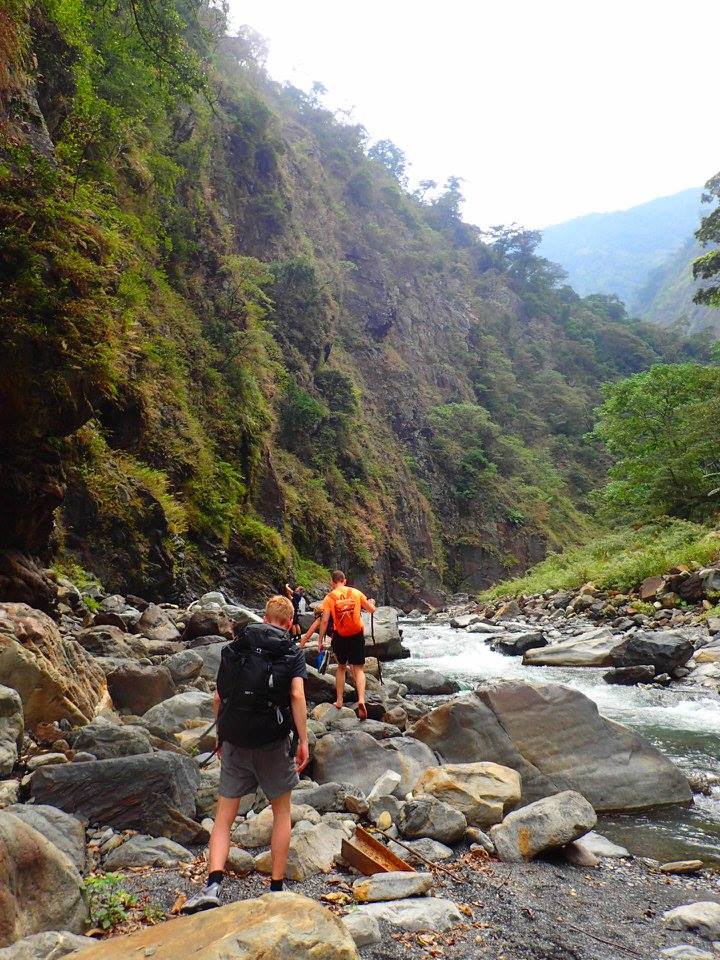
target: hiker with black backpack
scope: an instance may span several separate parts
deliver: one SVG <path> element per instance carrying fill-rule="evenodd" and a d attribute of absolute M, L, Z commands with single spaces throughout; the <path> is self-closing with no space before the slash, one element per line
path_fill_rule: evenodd
<path fill-rule="evenodd" d="M 230 833 L 242 798 L 260 787 L 271 804 L 273 813 L 271 891 L 282 891 L 291 835 L 291 793 L 309 759 L 306 706 L 304 684 L 307 673 L 304 655 L 289 632 L 293 621 L 293 605 L 289 599 L 278 595 L 267 601 L 263 623 L 249 623 L 223 648 L 214 703 L 217 720 L 218 753 L 221 763 L 219 794 L 215 819 L 209 843 L 208 878 L 205 887 L 185 904 L 183 912 L 192 913 L 220 906 L 221 884 L 230 847 Z M 297 747 L 293 757 L 290 734 L 294 731 L 297 736 Z"/>
<path fill-rule="evenodd" d="M 376 608 L 374 600 L 367 598 L 361 591 L 347 585 L 345 574 L 338 569 L 332 573 L 332 589 L 326 596 L 321 605 L 322 613 L 318 644 L 321 653 L 323 649 L 324 641 L 331 620 L 333 625 L 331 647 L 337 661 L 335 707 L 339 709 L 343 706 L 345 680 L 347 665 L 351 665 L 358 699 L 357 710 L 360 720 L 366 720 L 368 715 L 365 700 L 366 679 L 364 670 L 365 660 L 365 637 L 361 609 L 374 615 Z"/>

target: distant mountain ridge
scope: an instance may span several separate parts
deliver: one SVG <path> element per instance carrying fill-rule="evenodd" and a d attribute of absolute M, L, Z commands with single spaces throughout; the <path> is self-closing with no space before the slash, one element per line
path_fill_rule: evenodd
<path fill-rule="evenodd" d="M 649 320 L 654 318 L 646 312 L 653 302 L 646 289 L 654 273 L 655 287 L 663 269 L 674 261 L 673 277 L 677 272 L 677 259 L 700 223 L 702 188 L 696 187 L 616 212 L 591 214 L 545 228 L 538 252 L 549 260 L 559 263 L 567 272 L 569 283 L 583 296 L 595 293 L 615 294 L 624 300 L 631 313 L 641 311 Z M 688 287 L 689 301 L 692 294 L 691 283 Z"/>

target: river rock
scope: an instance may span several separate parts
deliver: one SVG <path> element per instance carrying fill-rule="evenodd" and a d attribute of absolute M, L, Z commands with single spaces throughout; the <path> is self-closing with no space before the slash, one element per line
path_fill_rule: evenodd
<path fill-rule="evenodd" d="M 668 874 L 694 874 L 702 871 L 704 867 L 703 861 L 695 859 L 691 860 L 675 861 L 662 864 L 659 869 L 661 873 Z"/>
<path fill-rule="evenodd" d="M 521 800 L 521 779 L 516 770 L 490 762 L 480 762 L 467 764 L 450 764 L 432 767 L 425 771 L 413 787 L 414 796 L 429 795 L 450 805 L 464 814 L 469 825 L 480 827 L 486 827 L 500 822 L 505 814 Z"/>
<path fill-rule="evenodd" d="M 454 902 L 445 898 L 425 897 L 367 904 L 358 907 L 356 911 L 378 920 L 383 920 L 395 927 L 411 932 L 417 932 L 430 930 L 445 931 L 463 921 L 463 916 Z"/>
<path fill-rule="evenodd" d="M 467 821 L 463 814 L 450 805 L 432 797 L 423 797 L 405 802 L 398 819 L 398 827 L 402 836 L 409 839 L 430 838 L 446 844 L 457 842 L 463 837 L 467 828 Z"/>
<path fill-rule="evenodd" d="M 60 929 L 75 933 L 82 931 L 88 910 L 82 895 L 82 883 L 80 875 L 68 857 L 40 833 L 18 818 L 4 811 L 0 815 L 0 877 L 4 878 L 0 896 L 0 947 L 5 947 L 24 937 L 47 930 Z"/>
<path fill-rule="evenodd" d="M 19 752 L 22 748 L 24 732 L 23 706 L 21 698 L 17 691 L 9 687 L 0 685 L 0 777 L 10 775 L 18 758 Z"/>
<path fill-rule="evenodd" d="M 172 697 L 175 692 L 175 685 L 167 667 L 160 665 L 143 665 L 131 662 L 125 662 L 107 674 L 107 683 L 114 705 L 119 709 L 125 709 L 136 715 L 143 715 L 152 707 Z"/>
<path fill-rule="evenodd" d="M 94 625 L 93 627 L 80 631 L 77 635 L 77 640 L 86 651 L 96 657 L 112 658 L 122 660 L 134 658 L 136 654 L 123 629 L 113 625 Z"/>
<path fill-rule="evenodd" d="M 20 782 L 15 780 L 0 781 L 0 810 L 7 808 L 9 806 L 18 802 L 20 794 Z"/>
<path fill-rule="evenodd" d="M 254 868 L 254 858 L 252 854 L 242 848 L 231 845 L 226 863 L 226 869 L 238 874 L 245 875 L 251 872 Z"/>
<path fill-rule="evenodd" d="M 396 771 L 388 769 L 377 778 L 367 796 L 369 802 L 394 794 L 400 783 L 402 777 Z"/>
<path fill-rule="evenodd" d="M 232 620 L 223 612 L 206 609 L 198 609 L 192 612 L 185 625 L 182 635 L 183 642 L 193 641 L 197 638 L 209 636 L 222 637 L 225 641 L 234 639 Z"/>
<path fill-rule="evenodd" d="M 431 873 L 391 871 L 359 879 L 354 882 L 352 887 L 353 895 L 356 902 L 361 903 L 389 901 L 424 895 L 432 888 L 434 880 Z"/>
<path fill-rule="evenodd" d="M 382 938 L 378 921 L 373 917 L 356 910 L 342 917 L 342 922 L 352 937 L 357 947 L 370 946 L 380 942 Z"/>
<path fill-rule="evenodd" d="M 548 646 L 548 640 L 542 632 L 538 631 L 529 631 L 531 632 L 511 633 L 505 633 L 492 642 L 493 648 L 503 654 L 510 656 L 522 656 L 529 650 L 542 648 Z"/>
<path fill-rule="evenodd" d="M 30 793 L 36 803 L 47 803 L 87 819 L 92 824 L 106 824 L 117 829 L 134 829 L 153 836 L 167 836 L 181 843 L 193 843 L 203 836 L 199 824 L 194 821 L 196 792 L 199 780 L 199 773 L 196 763 L 188 758 L 167 751 L 152 754 L 45 767 L 35 772 L 30 779 Z"/>
<path fill-rule="evenodd" d="M 267 806 L 260 813 L 234 825 L 232 829 L 232 840 L 245 848 L 253 849 L 270 845 L 273 822 L 273 813 L 271 807 Z M 313 824 L 320 823 L 320 816 L 318 812 L 308 805 L 302 802 L 297 804 L 291 804 L 291 823 L 294 825 L 304 820 Z"/>
<path fill-rule="evenodd" d="M 224 639 L 219 641 L 195 647 L 192 651 L 201 657 L 203 663 L 201 675 L 207 679 L 215 681 L 217 677 L 220 666 L 222 651 L 228 642 Z"/>
<path fill-rule="evenodd" d="M 47 931 L 30 936 L 18 941 L 11 946 L 0 949 L 0 960 L 57 960 L 70 954 L 74 954 L 95 945 L 96 941 L 91 938 L 64 931 Z"/>
<path fill-rule="evenodd" d="M 490 828 L 490 835 L 500 859 L 507 862 L 519 862 L 531 860 L 543 852 L 560 847 L 582 836 L 595 826 L 598 819 L 593 808 L 584 797 L 573 791 L 565 791 L 556 795 L 539 800 L 511 813 L 499 824 Z"/>
<path fill-rule="evenodd" d="M 683 930 L 690 930 L 701 936 L 713 941 L 720 940 L 720 903 L 705 901 L 680 906 L 663 913 L 663 921 L 670 929 Z"/>
<path fill-rule="evenodd" d="M 0 675 L 5 685 L 16 690 L 22 698 L 25 726 L 32 731 L 38 723 L 64 719 L 81 725 L 91 720 L 97 711 L 110 704 L 104 674 L 91 657 L 76 641 L 61 637 L 56 625 L 47 615 L 21 603 L 0 603 Z"/>
<path fill-rule="evenodd" d="M 103 717 L 98 717 L 80 730 L 73 742 L 73 749 L 90 753 L 98 760 L 149 753 L 153 751 L 147 732 L 141 727 L 132 725 L 121 725 L 113 723 Z"/>
<path fill-rule="evenodd" d="M 613 654 L 624 642 L 624 636 L 615 634 L 606 627 L 600 627 L 574 637 L 535 649 L 530 649 L 523 655 L 523 662 L 530 665 L 573 666 L 614 666 Z"/>
<path fill-rule="evenodd" d="M 194 858 L 193 854 L 181 845 L 164 837 L 156 838 L 145 835 L 137 835 L 130 838 L 109 853 L 105 859 L 104 866 L 107 871 L 138 867 L 172 867 L 181 862 L 192 862 Z"/>
<path fill-rule="evenodd" d="M 77 818 L 53 806 L 41 804 L 16 804 L 6 808 L 6 812 L 16 817 L 37 831 L 66 855 L 80 873 L 84 873 L 86 858 L 86 849 L 85 828 Z"/>
<path fill-rule="evenodd" d="M 460 685 L 455 681 L 434 670 L 423 669 L 421 670 L 405 670 L 393 674 L 393 679 L 397 682 L 406 686 L 409 694 L 434 696 L 454 694 L 460 691 Z"/>
<path fill-rule="evenodd" d="M 306 699 L 309 704 L 331 703 L 336 699 L 335 682 L 334 677 L 328 674 L 320 674 L 314 666 L 307 665 L 307 675 L 304 682 Z M 352 689 L 346 682 L 343 695 L 348 699 L 353 693 Z"/>
<path fill-rule="evenodd" d="M 371 656 L 383 661 L 410 657 L 409 651 L 402 645 L 398 619 L 398 610 L 388 606 L 377 607 L 374 617 L 374 643 L 372 634 L 370 615 L 364 612 L 362 615 L 365 627 L 365 635 L 366 639 L 365 650 L 366 656 Z"/>
<path fill-rule="evenodd" d="M 164 609 L 151 602 L 143 612 L 137 624 L 137 631 L 150 640 L 165 642 L 176 642 L 180 636 L 179 631 Z"/>
<path fill-rule="evenodd" d="M 686 779 L 673 763 L 637 733 L 599 715 L 596 704 L 581 693 L 564 685 L 492 680 L 472 693 L 441 705 L 415 724 L 411 732 L 439 754 L 444 763 L 458 763 L 490 760 L 519 771 L 522 783 L 522 802 L 526 803 L 570 789 L 583 794 L 598 811 L 642 809 L 665 804 L 689 802 L 692 795 Z"/>
<path fill-rule="evenodd" d="M 655 668 L 656 673 L 671 672 L 677 668 L 685 665 L 694 654 L 694 647 L 691 641 L 678 631 L 658 631 L 656 632 L 639 632 L 627 636 L 619 646 L 614 649 L 611 655 L 611 665 L 617 667 L 630 667 L 649 664 Z"/>
<path fill-rule="evenodd" d="M 329 873 L 340 856 L 344 833 L 335 826 L 323 822 L 315 824 L 302 820 L 293 828 L 286 872 L 288 879 L 295 881 L 302 881 L 321 873 Z M 272 870 L 272 853 L 268 851 L 257 856 L 254 861 L 255 869 L 269 875 Z"/>
<path fill-rule="evenodd" d="M 124 960 L 157 956 L 161 960 L 251 960 L 358 960 L 357 949 L 350 934 L 340 920 L 315 900 L 287 892 L 265 894 L 261 898 L 245 900 L 170 922 L 147 927 L 129 935 L 103 941 L 79 955 L 84 960 Z"/>
<path fill-rule="evenodd" d="M 575 845 L 581 847 L 598 858 L 628 858 L 632 855 L 626 848 L 614 843 L 604 836 L 593 831 L 590 831 L 575 841 Z"/>
<path fill-rule="evenodd" d="M 184 693 L 176 694 L 149 709 L 142 717 L 142 722 L 152 734 L 164 738 L 168 738 L 177 733 L 195 726 L 197 720 L 206 721 L 210 724 L 214 718 L 212 695 L 192 690 Z"/>
<path fill-rule="evenodd" d="M 407 859 L 411 853 L 417 854 L 419 859 L 432 862 L 438 862 L 450 859 L 455 855 L 452 848 L 438 841 L 426 837 L 414 840 L 405 840 L 402 845 L 394 841 L 389 842 L 388 847 L 394 854 L 402 859 Z"/>
<path fill-rule="evenodd" d="M 203 669 L 204 661 L 197 651 L 189 649 L 171 655 L 164 663 L 170 673 L 173 680 L 176 684 L 187 683 L 197 678 Z"/>
<path fill-rule="evenodd" d="M 638 665 L 613 668 L 607 673 L 603 675 L 603 679 L 607 684 L 628 685 L 636 685 L 642 683 L 646 684 L 652 682 L 656 674 L 655 667 L 651 665 Z"/>
<path fill-rule="evenodd" d="M 417 740 L 402 736 L 380 742 L 359 730 L 345 733 L 329 733 L 318 741 L 313 762 L 313 776 L 320 783 L 331 781 L 354 784 L 366 794 L 372 789 L 377 779 L 389 769 L 399 774 L 401 779 L 395 791 L 396 795 L 402 797 L 410 790 L 424 769 L 437 763 L 432 751 Z"/>

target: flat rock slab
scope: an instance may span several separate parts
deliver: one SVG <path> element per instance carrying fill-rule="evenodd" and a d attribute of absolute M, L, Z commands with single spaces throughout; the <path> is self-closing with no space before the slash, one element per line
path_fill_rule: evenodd
<path fill-rule="evenodd" d="M 393 673 L 392 678 L 397 682 L 406 686 L 410 694 L 431 696 L 438 695 L 447 695 L 459 692 L 460 688 L 459 684 L 455 681 L 434 670 L 424 669 L 422 670 L 405 670 Z"/>
<path fill-rule="evenodd" d="M 104 941 L 78 955 L 84 960 L 127 960 L 131 958 L 151 957 L 155 960 L 289 960 L 358 960 L 357 948 L 349 932 L 338 918 L 328 910 L 309 898 L 284 892 L 270 894 L 143 929 L 133 934 Z"/>
<path fill-rule="evenodd" d="M 575 844 L 581 847 L 599 858 L 615 858 L 622 859 L 631 857 L 631 853 L 624 847 L 616 844 L 604 836 L 593 831 L 590 831 L 582 837 L 576 840 Z"/>
<path fill-rule="evenodd" d="M 0 960 L 59 960 L 71 953 L 75 954 L 96 945 L 96 941 L 91 938 L 74 934 L 66 931 L 49 931 L 36 934 L 25 938 L 6 948 L 0 949 Z"/>
<path fill-rule="evenodd" d="M 354 899 L 359 903 L 363 903 L 398 900 L 413 897 L 422 896 L 432 888 L 434 880 L 432 874 L 426 873 L 392 871 L 360 879 L 354 882 L 352 887 Z"/>
<path fill-rule="evenodd" d="M 523 662 L 530 665 L 579 666 L 596 667 L 620 665 L 613 662 L 613 653 L 623 645 L 625 638 L 621 635 L 616 634 L 604 627 L 591 630 L 578 636 L 542 647 L 528 650 L 524 653 Z"/>
<path fill-rule="evenodd" d="M 705 901 L 685 905 L 666 911 L 663 915 L 663 920 L 670 929 L 693 931 L 699 935 L 713 941 L 720 940 L 720 903 L 711 901 Z"/>
<path fill-rule="evenodd" d="M 406 931 L 415 932 L 430 930 L 439 931 L 448 930 L 463 920 L 463 916 L 454 902 L 448 899 L 428 897 L 366 904 L 358 907 L 357 910 L 376 919 L 383 920 Z"/>
<path fill-rule="evenodd" d="M 502 823 L 491 828 L 490 835 L 500 859 L 507 862 L 521 862 L 530 860 L 542 853 L 565 845 L 581 837 L 595 826 L 598 819 L 593 808 L 584 797 L 572 791 L 565 791 L 554 796 L 542 799 L 509 814 Z"/>

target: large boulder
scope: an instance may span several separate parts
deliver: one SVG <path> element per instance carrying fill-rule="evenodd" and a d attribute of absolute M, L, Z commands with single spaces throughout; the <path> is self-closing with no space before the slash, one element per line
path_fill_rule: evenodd
<path fill-rule="evenodd" d="M 687 780 L 674 764 L 637 733 L 599 715 L 596 704 L 580 692 L 559 684 L 534 684 L 521 681 L 497 681 L 484 684 L 472 693 L 441 705 L 416 723 L 411 734 L 430 746 L 447 763 L 494 761 L 521 773 L 523 804 L 567 790 L 577 790 L 599 811 L 643 809 L 659 805 L 691 802 L 692 796 Z"/>
<path fill-rule="evenodd" d="M 86 651 L 94 656 L 118 659 L 133 659 L 135 655 L 134 648 L 131 644 L 123 629 L 115 625 L 97 623 L 91 627 L 81 631 L 77 635 L 77 641 Z"/>
<path fill-rule="evenodd" d="M 583 836 L 597 824 L 597 817 L 593 808 L 583 796 L 573 791 L 564 791 L 554 796 L 541 799 L 509 814 L 502 823 L 491 827 L 490 836 L 500 859 L 509 862 L 519 862 L 531 860 L 542 853 L 565 845 Z"/>
<path fill-rule="evenodd" d="M 86 858 L 86 847 L 85 828 L 77 818 L 53 806 L 41 804 L 15 804 L 6 808 L 5 812 L 13 815 L 37 831 L 64 853 L 75 866 L 80 873 L 84 873 Z"/>
<path fill-rule="evenodd" d="M 357 907 L 357 913 L 378 920 L 383 920 L 391 925 L 407 931 L 413 932 L 433 930 L 444 931 L 463 921 L 463 916 L 455 903 L 449 899 L 424 896 L 392 901 L 369 903 Z"/>
<path fill-rule="evenodd" d="M 468 825 L 465 816 L 453 807 L 433 797 L 428 796 L 407 801 L 401 809 L 398 820 L 398 827 L 402 836 L 410 839 L 427 838 L 446 844 L 451 844 L 460 840 L 464 835 Z"/>
<path fill-rule="evenodd" d="M 34 772 L 30 780 L 31 795 L 36 803 L 47 803 L 85 818 L 93 825 L 109 825 L 119 829 L 134 829 L 153 836 L 166 836 L 180 843 L 193 843 L 204 834 L 194 819 L 196 791 L 199 783 L 199 769 L 193 760 L 173 753 L 158 752 L 153 754 L 71 764 L 44 766 Z"/>
<path fill-rule="evenodd" d="M 81 932 L 87 915 L 87 908 L 82 895 L 82 881 L 77 869 L 63 852 L 36 830 L 16 817 L 4 811 L 0 813 L 0 875 L 2 882 L 0 889 L 0 947 L 5 947 L 20 939 L 42 931 L 60 929 L 75 933 Z"/>
<path fill-rule="evenodd" d="M 365 613 L 362 614 L 365 627 L 366 644 L 365 649 L 366 656 L 371 656 L 383 661 L 387 660 L 408 658 L 411 653 L 402 645 L 398 617 L 398 611 L 394 607 L 382 606 L 376 610 L 372 622 L 369 614 Z"/>
<path fill-rule="evenodd" d="M 185 625 L 182 635 L 182 641 L 187 642 L 192 641 L 198 638 L 208 636 L 218 636 L 231 641 L 234 636 L 232 622 L 227 614 L 220 610 L 204 609 L 200 608 L 192 612 Z"/>
<path fill-rule="evenodd" d="M 148 639 L 163 642 L 173 642 L 178 640 L 180 635 L 178 630 L 164 609 L 151 602 L 143 612 L 137 624 L 137 631 Z"/>
<path fill-rule="evenodd" d="M 406 737 L 398 737 L 383 741 L 378 741 L 361 730 L 347 732 L 331 732 L 320 738 L 315 749 L 313 764 L 314 778 L 318 783 L 336 782 L 353 784 L 367 794 L 371 790 L 378 778 L 390 769 L 400 775 L 401 780 L 394 792 L 399 797 L 404 797 L 425 769 L 436 764 L 436 758 L 432 750 L 418 740 Z"/>
<path fill-rule="evenodd" d="M 314 704 L 335 702 L 336 697 L 335 678 L 328 673 L 322 674 L 313 666 L 307 665 L 307 675 L 304 682 L 305 694 L 308 703 Z M 344 690 L 344 696 L 349 699 L 353 694 L 352 688 L 346 682 Z"/>
<path fill-rule="evenodd" d="M 268 893 L 257 899 L 244 900 L 227 906 L 142 929 L 133 934 L 104 941 L 78 955 L 83 960 L 124 960 L 154 956 L 176 960 L 297 960 L 358 960 L 358 954 L 352 937 L 338 918 L 314 900 L 292 893 Z M 67 960 L 75 960 L 71 953 Z"/>
<path fill-rule="evenodd" d="M 505 814 L 519 802 L 521 797 L 521 779 L 516 770 L 490 762 L 467 763 L 431 767 L 425 771 L 413 787 L 414 796 L 430 795 L 449 804 L 464 814 L 468 823 L 473 826 L 486 827 L 499 823 Z"/>
<path fill-rule="evenodd" d="M 26 727 L 33 730 L 38 723 L 64 719 L 76 724 L 85 724 L 103 707 L 110 704 L 104 674 L 91 657 L 76 641 L 61 637 L 56 625 L 46 614 L 19 603 L 0 603 L 0 675 L 5 685 L 17 690 L 22 700 Z"/>
<path fill-rule="evenodd" d="M 113 871 L 121 869 L 141 867 L 170 867 L 182 862 L 190 862 L 194 859 L 193 854 L 181 845 L 164 837 L 156 838 L 148 836 L 138 835 L 130 838 L 110 852 L 106 858 L 104 865 L 106 870 Z"/>
<path fill-rule="evenodd" d="M 459 692 L 460 686 L 456 681 L 436 671 L 427 669 L 408 670 L 393 673 L 392 678 L 397 682 L 406 686 L 409 693 L 419 695 L 447 695 Z"/>
<path fill-rule="evenodd" d="M 494 640 L 492 644 L 493 648 L 505 655 L 512 656 L 521 656 L 530 650 L 542 648 L 548 646 L 548 641 L 544 634 L 540 631 L 529 631 L 525 632 L 506 632 Z"/>
<path fill-rule="evenodd" d="M 196 650 L 187 649 L 176 653 L 169 657 L 164 663 L 170 672 L 173 680 L 176 684 L 187 683 L 197 678 L 203 669 L 204 663 L 203 659 Z"/>
<path fill-rule="evenodd" d="M 685 665 L 693 655 L 694 651 L 693 643 L 679 631 L 664 631 L 662 632 L 639 632 L 628 636 L 612 653 L 612 666 L 625 668 L 651 664 L 658 673 L 669 673 L 678 667 Z"/>
<path fill-rule="evenodd" d="M 190 652 L 195 653 L 201 657 L 203 664 L 201 671 L 201 675 L 207 679 L 216 681 L 220 665 L 222 652 L 228 641 L 223 640 L 214 643 L 201 645 L 196 647 Z"/>
<path fill-rule="evenodd" d="M 144 665 L 130 661 L 126 661 L 107 674 L 108 688 L 114 704 L 119 709 L 125 709 L 136 715 L 142 715 L 156 705 L 172 697 L 177 692 L 170 672 L 165 665 Z"/>
<path fill-rule="evenodd" d="M 707 939 L 713 941 L 720 940 L 720 903 L 712 901 L 701 901 L 680 906 L 663 913 L 663 921 L 670 929 L 681 930 L 690 930 Z"/>
<path fill-rule="evenodd" d="M 148 734 L 142 727 L 131 725 L 121 725 L 111 722 L 103 717 L 98 717 L 80 730 L 73 742 L 74 750 L 89 753 L 99 760 L 152 753 L 152 746 Z"/>
<path fill-rule="evenodd" d="M 613 654 L 626 641 L 624 635 L 615 634 L 606 627 L 600 627 L 569 639 L 537 648 L 528 649 L 523 656 L 523 662 L 530 665 L 575 666 L 613 666 Z"/>
<path fill-rule="evenodd" d="M 285 875 L 292 881 L 302 881 L 322 873 L 329 873 L 340 856 L 344 834 L 338 825 L 321 822 L 315 824 L 303 819 L 293 828 Z M 258 855 L 254 860 L 255 869 L 269 875 L 272 870 L 272 853 L 268 851 Z"/>
<path fill-rule="evenodd" d="M 91 938 L 74 934 L 66 931 L 47 931 L 31 935 L 16 942 L 12 946 L 0 949 L 0 960 L 59 960 L 71 953 L 76 953 L 94 945 L 96 941 Z"/>
<path fill-rule="evenodd" d="M 197 721 L 205 721 L 209 725 L 213 719 L 213 697 L 209 694 L 193 690 L 177 694 L 149 709 L 142 717 L 143 725 L 156 736 L 166 738 L 197 725 Z"/>
<path fill-rule="evenodd" d="M 0 685 L 0 777 L 10 774 L 18 758 L 19 752 L 22 748 L 24 729 L 23 704 L 18 692 L 12 688 Z"/>

